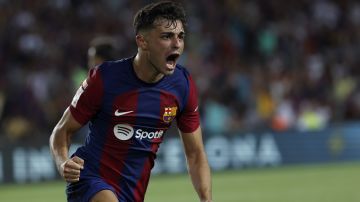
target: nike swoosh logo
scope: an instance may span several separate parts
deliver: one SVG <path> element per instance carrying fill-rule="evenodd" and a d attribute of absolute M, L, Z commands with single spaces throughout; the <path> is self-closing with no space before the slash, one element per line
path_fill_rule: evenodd
<path fill-rule="evenodd" d="M 116 115 L 114 116 L 120 116 L 128 114 L 133 112 L 133 111 L 119 112 L 117 109 L 114 114 Z"/>
<path fill-rule="evenodd" d="M 197 106 L 194 111 L 194 112 L 198 111 L 198 106 Z"/>

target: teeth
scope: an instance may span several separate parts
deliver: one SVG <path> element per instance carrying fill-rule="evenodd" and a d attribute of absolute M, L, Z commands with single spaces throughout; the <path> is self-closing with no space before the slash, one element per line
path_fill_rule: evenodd
<path fill-rule="evenodd" d="M 167 64 L 168 68 L 173 69 L 175 66 L 175 61 L 167 61 Z"/>

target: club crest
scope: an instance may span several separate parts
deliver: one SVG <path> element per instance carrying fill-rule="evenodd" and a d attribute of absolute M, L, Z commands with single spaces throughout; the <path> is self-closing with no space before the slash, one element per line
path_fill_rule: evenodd
<path fill-rule="evenodd" d="M 167 123 L 171 122 L 175 117 L 176 116 L 177 108 L 178 107 L 165 107 L 163 117 L 163 121 Z"/>

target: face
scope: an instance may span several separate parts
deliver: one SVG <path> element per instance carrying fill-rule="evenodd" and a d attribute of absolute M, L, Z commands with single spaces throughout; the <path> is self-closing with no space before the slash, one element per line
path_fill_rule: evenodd
<path fill-rule="evenodd" d="M 154 22 L 154 28 L 145 32 L 143 35 L 144 40 L 141 49 L 145 54 L 146 60 L 152 71 L 156 74 L 169 75 L 173 73 L 175 69 L 176 63 L 183 51 L 184 47 L 184 40 L 185 34 L 183 26 L 180 20 L 177 20 L 176 23 L 171 24 L 171 22 L 164 19 L 160 19 Z"/>
<path fill-rule="evenodd" d="M 88 50 L 88 67 L 91 68 L 95 67 L 95 66 L 99 65 L 104 62 L 104 61 L 105 60 L 100 57 L 96 55 L 96 48 L 94 47 L 90 47 Z"/>
<path fill-rule="evenodd" d="M 96 49 L 94 47 L 90 47 L 88 50 L 88 64 L 89 68 L 92 68 L 96 66 L 97 65 L 96 62 L 97 64 L 96 59 Z"/>

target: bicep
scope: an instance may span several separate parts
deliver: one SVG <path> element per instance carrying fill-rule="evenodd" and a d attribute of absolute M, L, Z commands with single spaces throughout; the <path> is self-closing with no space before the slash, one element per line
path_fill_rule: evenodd
<path fill-rule="evenodd" d="M 103 84 L 100 71 L 98 68 L 90 69 L 88 78 L 82 83 L 73 99 L 71 104 L 69 107 L 72 116 L 81 124 L 86 124 L 97 112 L 100 108 L 104 90 L 103 88 Z"/>
<path fill-rule="evenodd" d="M 82 127 L 82 123 L 81 125 L 74 117 L 71 112 L 69 108 L 67 108 L 64 113 L 63 115 L 57 124 L 55 128 L 55 130 L 64 132 L 64 133 L 68 135 L 68 136 L 74 133 Z"/>
<path fill-rule="evenodd" d="M 204 151 L 202 135 L 201 129 L 200 125 L 196 130 L 190 133 L 188 133 L 180 132 L 182 141 L 183 143 L 184 151 L 187 157 L 191 157 L 193 155 Z"/>
<path fill-rule="evenodd" d="M 191 133 L 191 132 L 196 130 L 200 125 L 200 120 L 198 101 L 196 87 L 190 76 L 189 77 L 189 87 L 187 99 L 185 103 L 186 103 L 184 108 L 180 114 L 177 118 L 177 120 L 178 128 L 184 133 Z"/>

